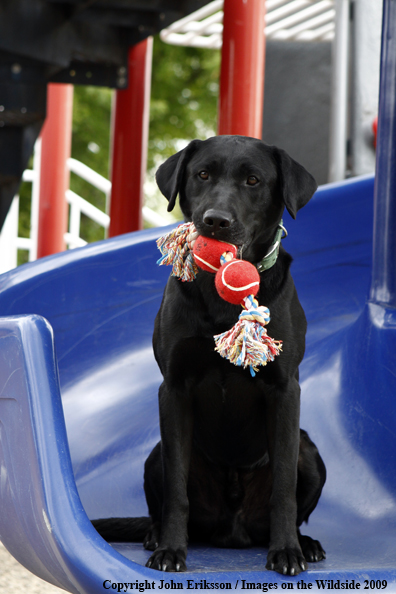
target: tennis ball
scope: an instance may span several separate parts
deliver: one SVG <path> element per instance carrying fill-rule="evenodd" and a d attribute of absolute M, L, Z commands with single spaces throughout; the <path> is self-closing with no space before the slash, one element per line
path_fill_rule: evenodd
<path fill-rule="evenodd" d="M 206 271 L 216 273 L 219 269 L 221 265 L 220 258 L 224 252 L 231 252 L 233 257 L 235 258 L 237 253 L 237 247 L 233 244 L 202 236 L 198 236 L 194 244 L 193 251 L 193 255 L 197 266 Z"/>
<path fill-rule="evenodd" d="M 247 261 L 234 259 L 222 265 L 216 274 L 215 281 L 216 288 L 220 296 L 225 300 L 236 305 L 241 304 L 244 298 L 250 295 L 255 295 L 259 292 L 260 278 L 259 273 L 254 265 Z"/>

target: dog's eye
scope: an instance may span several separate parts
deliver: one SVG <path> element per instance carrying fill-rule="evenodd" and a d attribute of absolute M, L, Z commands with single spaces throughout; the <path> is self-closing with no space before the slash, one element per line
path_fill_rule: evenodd
<path fill-rule="evenodd" d="M 247 178 L 247 184 L 250 185 L 256 185 L 258 182 L 259 181 L 257 177 L 253 175 L 252 175 Z"/>
<path fill-rule="evenodd" d="M 198 173 L 199 177 L 203 180 L 208 180 L 209 176 L 208 172 L 204 170 Z"/>

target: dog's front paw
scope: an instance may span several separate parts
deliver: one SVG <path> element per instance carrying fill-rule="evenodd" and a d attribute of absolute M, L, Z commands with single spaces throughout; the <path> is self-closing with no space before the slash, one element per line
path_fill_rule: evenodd
<path fill-rule="evenodd" d="M 177 572 L 186 571 L 186 552 L 181 549 L 175 550 L 169 547 L 158 547 L 148 560 L 146 566 L 153 569 L 170 572 Z"/>
<path fill-rule="evenodd" d="M 301 550 L 294 548 L 286 548 L 269 550 L 267 560 L 266 569 L 273 570 L 284 575 L 289 575 L 294 576 L 307 569 L 307 564 Z"/>
<path fill-rule="evenodd" d="M 300 545 L 304 556 L 307 561 L 313 562 L 317 562 L 326 559 L 326 554 L 321 544 L 318 540 L 315 540 L 308 536 L 299 534 L 299 539 Z"/>

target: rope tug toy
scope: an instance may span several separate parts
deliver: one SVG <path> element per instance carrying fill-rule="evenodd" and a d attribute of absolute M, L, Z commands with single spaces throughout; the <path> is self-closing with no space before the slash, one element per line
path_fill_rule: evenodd
<path fill-rule="evenodd" d="M 240 304 L 243 309 L 236 324 L 228 331 L 214 336 L 217 352 L 235 365 L 250 369 L 250 373 L 254 377 L 260 365 L 264 366 L 282 351 L 282 342 L 269 337 L 265 326 L 270 322 L 270 313 L 268 307 L 260 306 L 255 298 L 259 290 L 260 276 L 256 267 L 249 262 L 237 258 L 237 247 L 232 244 L 197 235 L 193 223 L 184 223 L 156 241 L 162 255 L 157 264 L 162 265 L 172 265 L 172 275 L 185 282 L 191 282 L 196 278 L 199 268 L 215 274 L 215 286 L 220 297 L 229 302 L 236 305 Z"/>

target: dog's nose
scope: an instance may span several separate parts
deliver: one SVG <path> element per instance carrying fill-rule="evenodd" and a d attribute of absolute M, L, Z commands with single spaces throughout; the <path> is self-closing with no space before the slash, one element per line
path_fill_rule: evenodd
<path fill-rule="evenodd" d="M 204 213 L 203 220 L 206 226 L 210 228 L 210 231 L 215 232 L 221 229 L 230 227 L 232 223 L 232 219 L 230 214 L 225 212 L 213 209 L 209 209 Z"/>

